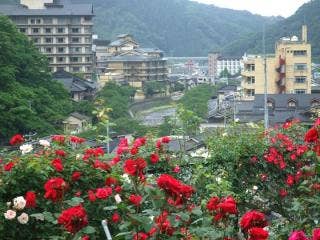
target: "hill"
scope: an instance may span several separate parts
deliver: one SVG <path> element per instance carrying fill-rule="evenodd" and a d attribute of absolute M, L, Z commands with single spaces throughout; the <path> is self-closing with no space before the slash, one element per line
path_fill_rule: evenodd
<path fill-rule="evenodd" d="M 158 47 L 166 52 L 169 56 L 206 56 L 210 50 L 219 50 L 228 43 L 247 35 L 251 35 L 255 32 L 259 31 L 264 23 L 268 25 L 278 21 L 280 18 L 271 17 L 271 18 L 252 14 L 247 11 L 241 11 L 226 9 L 186 0 L 92 0 L 95 10 L 95 31 L 101 38 L 114 39 L 118 34 L 125 33 L 133 34 L 136 39 L 144 46 L 149 47 Z M 86 0 L 73 0 L 73 2 L 89 2 Z"/>
<path fill-rule="evenodd" d="M 266 47 L 268 52 L 274 51 L 274 44 L 278 39 L 282 37 L 296 35 L 301 37 L 301 27 L 303 23 L 307 24 L 308 28 L 308 36 L 309 40 L 313 47 L 312 51 L 313 56 L 315 60 L 319 60 L 320 52 L 320 13 L 320 0 L 313 0 L 303 5 L 291 16 L 266 27 Z M 249 53 L 261 53 L 262 34 L 261 30 L 255 34 L 247 36 L 231 43 L 224 48 L 224 53 L 233 53 L 238 54 L 243 53 L 243 49 L 247 49 Z"/>

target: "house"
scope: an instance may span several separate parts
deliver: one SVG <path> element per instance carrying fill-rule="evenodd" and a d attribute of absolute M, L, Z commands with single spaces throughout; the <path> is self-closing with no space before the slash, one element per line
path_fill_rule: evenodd
<path fill-rule="evenodd" d="M 65 88 L 70 94 L 72 99 L 77 102 L 83 100 L 89 99 L 93 97 L 97 89 L 97 86 L 95 82 L 87 80 L 71 73 L 67 72 L 63 70 L 61 70 L 54 73 L 53 74 L 53 79 L 61 83 L 62 83 Z"/>
<path fill-rule="evenodd" d="M 270 126 L 284 123 L 289 120 L 295 119 L 299 119 L 303 123 L 310 126 L 313 122 L 312 117 L 314 111 L 320 111 L 320 94 L 269 94 L 267 102 L 268 108 L 269 122 Z M 254 100 L 250 101 L 238 102 L 236 106 L 236 117 L 240 123 L 258 122 L 264 120 L 264 94 L 257 94 Z M 245 105 L 244 102 L 248 102 Z"/>
<path fill-rule="evenodd" d="M 80 133 L 86 130 L 87 130 L 88 126 L 92 123 L 92 119 L 89 117 L 79 113 L 75 112 L 73 113 L 71 113 L 68 118 L 63 121 L 64 131 L 65 133 L 69 133 L 74 134 Z"/>
<path fill-rule="evenodd" d="M 208 152 L 203 141 L 195 138 L 186 137 L 186 139 L 185 139 L 180 136 L 173 136 L 175 137 L 171 137 L 171 141 L 168 144 L 168 151 L 175 153 L 184 152 L 184 151 L 188 154 L 193 157 L 206 157 L 208 153 Z"/>

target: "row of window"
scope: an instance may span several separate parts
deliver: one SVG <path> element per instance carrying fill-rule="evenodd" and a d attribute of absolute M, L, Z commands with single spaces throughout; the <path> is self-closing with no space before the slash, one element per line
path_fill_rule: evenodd
<path fill-rule="evenodd" d="M 77 17 L 75 16 L 71 18 L 71 19 L 67 17 L 60 17 L 56 19 L 56 22 L 59 24 L 64 24 L 68 23 L 75 24 L 80 24 L 81 22 L 81 17 Z M 45 18 L 30 18 L 29 21 L 30 24 L 53 24 L 54 22 L 54 18 L 47 17 Z M 92 19 L 92 17 L 90 16 L 86 16 L 82 19 L 86 22 L 91 21 Z M 22 18 L 24 19 L 26 23 L 26 19 L 27 18 Z M 22 19 L 18 19 L 19 20 L 21 21 Z"/>
<path fill-rule="evenodd" d="M 84 68 L 80 66 L 74 66 L 67 69 L 66 67 L 59 67 L 53 68 L 55 67 L 49 67 L 49 69 L 51 72 L 56 71 L 65 71 L 67 70 L 73 72 L 83 72 L 83 71 L 87 72 L 91 72 L 92 70 L 92 68 L 87 66 L 87 67 Z"/>
<path fill-rule="evenodd" d="M 305 89 L 295 89 L 294 92 L 296 94 L 306 94 L 307 92 L 307 90 Z M 247 89 L 246 91 L 246 95 L 249 96 L 254 96 L 255 94 L 255 90 L 253 89 Z"/>
<path fill-rule="evenodd" d="M 43 33 L 47 34 L 51 34 L 55 33 L 58 34 L 62 34 L 67 33 L 67 28 L 61 27 L 55 29 L 53 28 L 43 28 L 42 32 L 41 29 L 42 28 L 33 27 L 35 28 L 31 28 L 31 33 L 36 34 Z M 71 28 L 69 31 L 69 33 L 75 34 L 79 34 L 82 33 L 81 28 Z M 91 28 L 84 28 L 83 33 L 87 34 L 92 33 L 92 32 Z M 25 33 L 27 33 L 27 28 L 19 28 L 20 32 Z"/>
<path fill-rule="evenodd" d="M 69 48 L 69 52 L 67 52 L 67 48 L 65 47 L 55 47 L 57 48 L 49 47 L 44 47 L 43 49 L 39 48 L 39 51 L 46 53 L 51 53 L 68 54 L 80 54 L 85 53 L 83 54 L 90 54 L 92 53 L 91 48 L 87 47 L 84 49 L 84 53 L 83 51 L 81 47 L 73 47 Z"/>
<path fill-rule="evenodd" d="M 67 38 L 61 37 L 54 38 L 52 37 L 46 37 L 43 39 L 43 43 L 50 44 L 54 43 L 54 39 L 55 41 L 55 43 L 64 44 L 62 43 L 67 43 Z M 73 43 L 83 43 L 81 40 L 83 39 L 80 37 L 71 37 L 70 42 Z M 33 42 L 37 44 L 41 44 L 41 38 L 39 37 L 32 37 Z M 90 44 L 92 41 L 92 39 L 88 37 L 84 38 L 84 43 L 88 44 Z"/>
<path fill-rule="evenodd" d="M 82 62 L 82 58 L 80 57 L 69 57 L 69 61 L 72 63 L 80 63 Z M 66 63 L 67 59 L 67 57 L 63 57 L 59 56 L 60 57 L 56 57 L 56 62 L 59 63 Z M 92 58 L 90 57 L 85 57 L 85 60 L 84 58 L 85 63 L 90 63 L 92 62 Z M 48 57 L 48 59 L 49 63 L 53 63 L 54 62 L 54 58 L 52 57 Z"/>
<path fill-rule="evenodd" d="M 289 99 L 287 103 L 287 107 L 290 108 L 294 108 L 298 107 L 298 100 L 294 99 Z M 275 107 L 275 101 L 272 99 L 268 99 L 267 104 L 269 108 L 274 109 Z M 310 107 L 315 107 L 320 105 L 320 100 L 318 99 L 314 99 L 316 100 L 312 100 L 310 104 L 312 106 Z"/>

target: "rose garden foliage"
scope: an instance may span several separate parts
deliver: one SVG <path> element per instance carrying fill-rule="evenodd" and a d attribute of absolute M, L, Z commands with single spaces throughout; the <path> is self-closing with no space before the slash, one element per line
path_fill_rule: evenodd
<path fill-rule="evenodd" d="M 319 177 L 320 133 L 320 119 L 307 131 L 294 121 L 264 132 L 257 128 L 242 130 L 238 127 L 226 129 L 224 133 L 209 140 L 208 147 L 211 155 L 205 160 L 198 163 L 186 156 L 178 157 L 168 151 L 169 136 L 153 140 L 152 136 L 139 138 L 130 143 L 126 138 L 121 141 L 114 156 L 106 155 L 102 148 L 90 148 L 85 145 L 85 139 L 74 136 L 53 135 L 50 141 L 41 140 L 38 145 L 25 144 L 22 135 L 15 135 L 9 143 L 20 150 L 4 152 L 1 157 L 0 169 L 0 235 L 2 239 L 106 239 L 100 221 L 107 220 L 109 229 L 114 239 L 221 239 L 225 240 L 236 239 L 258 240 L 271 239 L 287 239 L 292 240 L 305 239 L 320 240 L 320 181 Z"/>

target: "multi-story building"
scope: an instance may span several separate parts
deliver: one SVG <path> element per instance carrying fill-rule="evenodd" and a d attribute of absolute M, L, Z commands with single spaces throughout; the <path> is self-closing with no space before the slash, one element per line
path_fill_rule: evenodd
<path fill-rule="evenodd" d="M 140 48 L 138 43 L 133 39 L 131 35 L 124 34 L 118 36 L 116 41 L 110 43 L 107 52 L 104 57 L 97 60 L 97 64 L 99 72 L 99 84 L 101 88 L 107 81 L 114 81 L 123 84 L 128 84 L 138 89 L 140 92 L 146 82 L 156 81 L 160 82 L 164 82 L 168 80 L 167 60 L 163 56 L 163 52 L 156 48 Z"/>
<path fill-rule="evenodd" d="M 242 57 L 229 57 L 221 56 L 220 53 L 214 52 L 213 53 L 209 53 L 208 58 L 208 76 L 215 79 L 220 77 L 223 72 L 227 70 L 229 74 L 234 75 L 239 74 L 242 68 L 243 68 Z"/>
<path fill-rule="evenodd" d="M 275 54 L 269 54 L 264 57 L 262 56 L 247 56 L 244 60 L 244 69 L 242 72 L 242 90 L 244 99 L 253 99 L 255 94 L 263 94 L 265 86 L 265 76 L 267 80 L 267 94 L 302 94 L 311 93 L 311 81 L 312 77 L 311 66 L 311 46 L 307 41 L 307 26 L 302 26 L 302 39 L 299 41 L 298 37 L 294 36 L 290 38 L 282 38 L 275 44 Z M 266 76 L 264 74 L 266 68 Z"/>
<path fill-rule="evenodd" d="M 0 4 L 0 14 L 7 15 L 17 26 L 20 31 L 28 36 L 32 40 L 39 51 L 47 55 L 52 72 L 63 70 L 75 73 L 80 72 L 84 73 L 86 77 L 90 78 L 93 71 L 92 37 L 93 17 L 93 8 L 92 4 L 75 4 L 68 0 L 20 0 L 20 4 L 16 4 L 8 5 Z"/>

